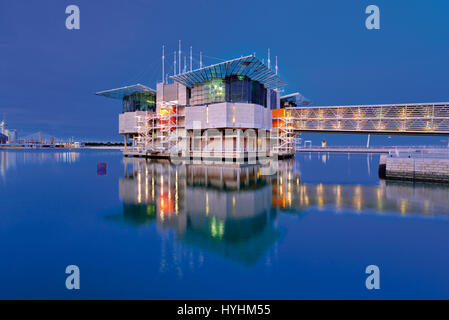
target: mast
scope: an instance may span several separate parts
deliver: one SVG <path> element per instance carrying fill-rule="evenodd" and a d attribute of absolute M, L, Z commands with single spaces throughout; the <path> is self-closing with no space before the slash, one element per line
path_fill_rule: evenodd
<path fill-rule="evenodd" d="M 176 75 L 176 51 L 174 51 L 174 75 Z"/>
<path fill-rule="evenodd" d="M 179 48 L 178 57 L 179 63 L 178 67 L 179 71 L 178 73 L 180 74 L 181 72 L 181 40 L 179 40 Z"/>
<path fill-rule="evenodd" d="M 267 65 L 269 70 L 270 68 L 271 65 L 270 64 L 271 61 L 270 60 L 270 48 L 268 48 L 268 56 Z"/>
<path fill-rule="evenodd" d="M 276 60 L 275 58 L 276 61 L 275 70 L 276 76 L 278 73 L 278 58 L 276 55 Z"/>
<path fill-rule="evenodd" d="M 192 71 L 192 46 L 190 46 L 190 71 Z"/>
<path fill-rule="evenodd" d="M 163 44 L 162 49 L 162 83 L 165 83 L 165 62 L 164 47 L 165 47 Z"/>

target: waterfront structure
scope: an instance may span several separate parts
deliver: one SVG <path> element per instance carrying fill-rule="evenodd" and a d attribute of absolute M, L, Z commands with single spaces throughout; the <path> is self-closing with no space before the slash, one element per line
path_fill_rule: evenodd
<path fill-rule="evenodd" d="M 8 140 L 8 137 L 5 135 L 0 133 L 0 144 L 6 144 Z"/>
<path fill-rule="evenodd" d="M 168 157 L 174 155 L 186 159 L 236 159 L 240 160 L 275 156 L 280 157 L 292 156 L 299 148 L 300 132 L 340 132 L 386 134 L 449 134 L 449 102 L 404 104 L 332 106 L 310 106 L 311 102 L 299 93 L 280 96 L 280 89 L 287 85 L 278 75 L 277 63 L 274 72 L 271 68 L 269 58 L 267 66 L 254 56 L 250 55 L 220 63 L 188 71 L 185 65 L 183 74 L 179 64 L 179 73 L 174 72 L 169 78 L 173 83 L 164 80 L 153 89 L 140 84 L 98 92 L 97 95 L 122 100 L 123 112 L 119 117 L 119 133 L 124 135 L 125 146 L 124 154 L 128 156 Z M 128 138 L 132 144 L 128 148 Z"/>
<path fill-rule="evenodd" d="M 6 123 L 3 119 L 0 123 L 0 143 L 2 144 L 15 142 L 16 140 L 16 130 L 8 130 L 6 127 Z"/>
<path fill-rule="evenodd" d="M 426 134 L 445 135 L 449 134 L 449 102 L 435 102 L 431 103 L 423 103 L 372 105 L 321 106 L 287 106 L 283 115 L 291 122 L 292 130 L 304 132 L 339 132 L 362 133 L 397 134 Z"/>
<path fill-rule="evenodd" d="M 277 128 L 279 121 L 273 122 L 273 112 L 280 108 L 280 89 L 287 84 L 273 71 L 254 56 L 250 55 L 170 76 L 173 83 L 162 82 L 157 84 L 156 90 L 140 84 L 98 92 L 98 95 L 122 100 L 123 112 L 119 117 L 119 133 L 124 135 L 125 146 L 124 155 L 163 157 L 175 154 L 185 158 L 244 159 L 258 155 L 270 156 L 275 153 L 281 156 L 290 156 L 294 153 L 292 148 L 296 134 L 282 124 Z M 128 139 L 132 140 L 132 146 L 128 148 Z"/>
<path fill-rule="evenodd" d="M 407 180 L 414 180 L 438 182 L 449 182 L 449 151 L 444 149 L 422 150 L 411 152 L 400 151 L 391 152 L 387 155 L 381 155 L 379 163 L 379 175 L 381 178 Z"/>

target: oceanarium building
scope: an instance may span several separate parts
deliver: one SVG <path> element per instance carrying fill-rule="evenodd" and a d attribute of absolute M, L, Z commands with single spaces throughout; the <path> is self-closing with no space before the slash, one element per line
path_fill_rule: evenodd
<path fill-rule="evenodd" d="M 129 156 L 166 157 L 173 155 L 191 158 L 245 159 L 252 156 L 277 154 L 285 157 L 292 154 L 296 136 L 286 128 L 279 89 L 287 85 L 274 71 L 252 55 L 194 70 L 174 75 L 168 78 L 174 83 L 159 82 L 155 90 L 140 84 L 98 92 L 98 95 L 122 100 L 123 112 L 119 116 L 119 133 L 125 136 L 125 144 L 124 155 Z"/>

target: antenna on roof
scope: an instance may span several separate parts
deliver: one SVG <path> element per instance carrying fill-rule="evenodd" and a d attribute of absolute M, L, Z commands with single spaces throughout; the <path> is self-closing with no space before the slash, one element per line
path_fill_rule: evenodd
<path fill-rule="evenodd" d="M 190 71 L 192 71 L 192 46 L 190 46 Z"/>
<path fill-rule="evenodd" d="M 179 75 L 181 72 L 181 40 L 179 40 L 179 52 L 178 56 L 179 64 L 178 68 L 179 70 Z"/>
<path fill-rule="evenodd" d="M 165 46 L 163 44 L 162 49 L 162 83 L 165 83 L 165 69 L 164 71 L 165 67 L 165 59 L 164 50 Z"/>
<path fill-rule="evenodd" d="M 268 66 L 267 64 L 269 70 L 270 68 L 270 48 L 268 48 L 268 61 L 267 59 Z"/>
<path fill-rule="evenodd" d="M 277 76 L 278 73 L 278 58 L 276 55 L 276 59 L 275 72 Z"/>
<path fill-rule="evenodd" d="M 176 75 L 176 51 L 174 51 L 174 75 Z"/>
<path fill-rule="evenodd" d="M 200 68 L 202 68 L 202 52 L 200 52 Z"/>
<path fill-rule="evenodd" d="M 185 73 L 187 71 L 186 56 L 184 56 L 184 65 L 183 72 Z"/>

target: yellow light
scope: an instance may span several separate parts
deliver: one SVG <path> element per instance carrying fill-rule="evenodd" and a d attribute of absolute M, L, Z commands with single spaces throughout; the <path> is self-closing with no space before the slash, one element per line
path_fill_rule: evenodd
<path fill-rule="evenodd" d="M 219 228 L 218 233 L 220 238 L 222 238 L 224 234 L 224 223 L 225 222 L 221 221 L 219 223 Z"/>
<path fill-rule="evenodd" d="M 403 199 L 401 199 L 400 202 L 400 211 L 403 216 L 406 213 L 407 209 L 407 200 Z"/>
<path fill-rule="evenodd" d="M 212 218 L 211 227 L 211 233 L 212 237 L 216 237 L 218 232 L 217 231 L 217 222 L 215 217 Z"/>
<path fill-rule="evenodd" d="M 205 207 L 206 212 L 206 216 L 210 215 L 209 214 L 209 202 L 208 193 L 206 193 L 206 209 Z"/>
<path fill-rule="evenodd" d="M 137 202 L 140 203 L 141 203 L 141 196 L 142 198 L 141 189 L 141 175 L 139 170 L 137 177 L 138 177 L 138 197 Z"/>
<path fill-rule="evenodd" d="M 324 200 L 321 194 L 320 196 L 319 194 L 318 199 L 318 207 L 321 209 L 322 208 L 324 204 Z"/>

